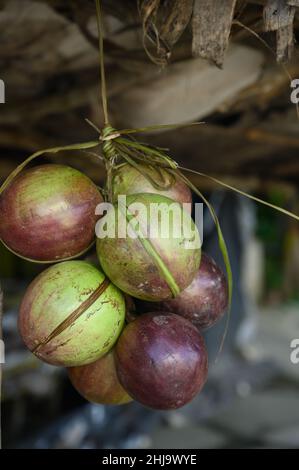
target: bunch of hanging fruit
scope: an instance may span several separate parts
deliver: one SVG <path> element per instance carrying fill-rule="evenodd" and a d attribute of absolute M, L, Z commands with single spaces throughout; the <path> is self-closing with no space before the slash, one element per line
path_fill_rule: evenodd
<path fill-rule="evenodd" d="M 0 188 L 0 240 L 13 253 L 32 262 L 53 264 L 33 281 L 26 292 L 19 310 L 19 331 L 26 345 L 38 358 L 52 365 L 67 367 L 73 386 L 89 401 L 106 404 L 122 404 L 134 399 L 147 406 L 159 409 L 175 409 L 187 403 L 200 391 L 207 378 L 208 364 L 207 351 L 200 331 L 213 325 L 224 313 L 231 299 L 231 271 L 226 247 L 216 214 L 204 197 L 183 174 L 177 164 L 163 149 L 138 142 L 131 134 L 178 126 L 156 126 L 144 129 L 115 130 L 109 123 L 103 49 L 103 29 L 100 1 L 96 0 L 101 84 L 101 96 L 105 125 L 101 131 L 93 122 L 87 121 L 98 133 L 97 139 L 90 142 L 43 150 L 34 153 L 15 169 Z M 207 204 L 215 222 L 228 276 L 228 281 L 212 259 L 201 253 L 199 232 L 191 216 L 192 188 Z M 45 154 L 62 152 L 83 151 L 92 152 L 106 167 L 106 186 L 100 189 L 84 174 L 68 166 L 52 164 L 25 168 L 35 159 Z M 169 215 L 172 204 L 178 205 L 179 222 L 173 217 L 168 220 L 171 227 L 166 237 L 162 229 L 164 215 Z M 81 257 L 93 247 L 96 238 L 98 265 L 76 259 Z M 98 224 L 102 227 L 109 224 L 115 227 L 114 233 L 96 237 Z M 119 236 L 119 217 L 115 218 L 115 213 L 122 214 L 126 230 L 134 236 Z M 139 214 L 138 225 L 134 225 L 134 214 L 129 210 L 140 203 L 145 210 Z M 164 208 L 157 218 L 151 218 L 151 208 L 153 204 Z M 104 213 L 99 210 L 99 205 L 104 202 L 111 207 Z M 185 227 L 196 243 L 190 247 Z M 125 205 L 119 203 L 119 196 L 126 198 Z"/>
<path fill-rule="evenodd" d="M 38 358 L 50 364 L 67 367 L 72 384 L 86 399 L 96 403 L 121 404 L 134 399 L 147 406 L 158 409 L 175 409 L 188 403 L 202 388 L 207 378 L 208 364 L 207 353 L 201 331 L 213 326 L 231 304 L 232 278 L 227 248 L 215 211 L 201 192 L 184 174 L 189 171 L 273 208 L 297 220 L 297 215 L 259 199 L 203 173 L 179 167 L 166 151 L 137 141 L 131 134 L 165 128 L 178 128 L 182 126 L 156 126 L 140 129 L 115 130 L 109 123 L 103 52 L 103 28 L 101 18 L 100 1 L 96 0 L 100 52 L 101 92 L 105 126 L 101 131 L 93 123 L 87 121 L 99 133 L 95 141 L 38 151 L 16 168 L 0 188 L 0 238 L 4 245 L 17 255 L 33 262 L 53 264 L 38 276 L 29 287 L 20 306 L 19 329 L 26 345 Z M 201 251 L 198 231 L 185 204 L 192 202 L 191 189 L 205 202 L 214 220 L 227 274 L 227 279 L 214 261 Z M 105 165 L 107 175 L 105 188 L 99 189 L 87 176 L 68 166 L 49 164 L 25 169 L 27 165 L 42 155 L 81 150 L 92 153 Z M 96 241 L 98 260 L 97 266 L 77 259 L 93 247 L 97 225 L 112 225 L 114 213 L 122 213 L 126 227 L 136 236 L 119 236 L 116 219 L 113 236 L 98 237 Z M 164 217 L 150 218 L 150 207 L 154 204 L 163 205 L 165 212 L 174 203 L 178 204 L 180 214 L 179 231 L 174 231 L 174 218 L 167 238 L 161 229 Z M 139 215 L 139 228 L 142 227 L 148 236 L 143 236 L 134 224 L 130 206 L 141 204 L 145 211 Z M 192 227 L 192 233 L 198 243 L 186 248 L 185 227 Z M 101 218 L 97 207 L 104 201 L 110 203 L 110 208 Z M 126 196 L 126 205 L 119 204 L 119 196 Z"/>
<path fill-rule="evenodd" d="M 5 183 L 0 196 L 0 238 L 5 245 L 17 255 L 35 262 L 45 263 L 56 262 L 38 276 L 27 289 L 20 307 L 19 318 L 20 333 L 27 347 L 40 359 L 50 364 L 67 367 L 72 384 L 87 399 L 95 403 L 122 404 L 134 399 L 147 406 L 159 409 L 174 409 L 182 406 L 191 400 L 201 389 L 206 380 L 208 367 L 207 353 L 201 331 L 212 326 L 222 315 L 228 306 L 228 286 L 225 277 L 213 260 L 201 252 L 200 248 L 185 248 L 183 232 L 181 238 L 170 234 L 168 238 L 106 237 L 97 239 L 98 267 L 85 261 L 72 259 L 79 257 L 92 246 L 99 217 L 96 208 L 110 192 L 116 209 L 119 195 L 126 195 L 128 205 L 141 202 L 147 210 L 152 203 L 164 204 L 166 208 L 174 202 L 179 203 L 182 213 L 181 223 L 191 223 L 196 237 L 200 237 L 188 211 L 183 209 L 183 203 L 192 203 L 190 188 L 172 172 L 160 166 L 123 163 L 112 169 L 109 180 L 112 187 L 103 192 L 85 175 L 71 167 L 54 164 L 47 164 L 18 171 Z M 107 223 L 113 212 L 108 211 L 99 221 Z"/>

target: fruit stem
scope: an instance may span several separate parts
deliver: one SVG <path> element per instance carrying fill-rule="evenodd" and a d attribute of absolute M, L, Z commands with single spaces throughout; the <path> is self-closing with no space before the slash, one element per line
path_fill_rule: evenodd
<path fill-rule="evenodd" d="M 109 123 L 108 111 L 107 98 L 107 94 L 106 81 L 104 61 L 104 56 L 103 33 L 103 27 L 102 14 L 101 9 L 100 0 L 96 0 L 97 20 L 98 35 L 99 43 L 99 57 L 100 67 L 101 89 L 100 96 L 102 103 L 104 118 L 105 126 Z"/>

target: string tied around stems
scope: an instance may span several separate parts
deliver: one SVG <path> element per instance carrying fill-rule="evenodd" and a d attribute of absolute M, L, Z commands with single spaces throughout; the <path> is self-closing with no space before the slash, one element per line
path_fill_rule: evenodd
<path fill-rule="evenodd" d="M 103 143 L 102 147 L 104 156 L 107 161 L 113 162 L 116 156 L 117 156 L 117 152 L 114 145 L 114 139 L 115 139 L 120 136 L 120 135 L 117 130 L 113 128 L 110 124 L 107 124 L 102 130 L 100 137 L 100 141 Z"/>

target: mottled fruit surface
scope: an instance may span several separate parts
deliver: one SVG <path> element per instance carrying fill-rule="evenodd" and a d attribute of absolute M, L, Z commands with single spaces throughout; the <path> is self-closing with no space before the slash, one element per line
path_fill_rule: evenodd
<path fill-rule="evenodd" d="M 69 368 L 68 371 L 69 377 L 73 385 L 80 394 L 87 400 L 94 403 L 117 405 L 124 404 L 132 401 L 132 398 L 129 396 L 120 383 L 116 372 L 114 356 L 114 352 L 112 349 L 110 352 L 98 360 L 90 364 L 83 366 Z"/>
<path fill-rule="evenodd" d="M 201 253 L 199 233 L 189 214 L 181 208 L 181 205 L 164 196 L 152 194 L 138 194 L 126 197 L 126 206 L 117 203 L 98 223 L 98 227 L 112 227 L 115 222 L 115 231 L 103 233 L 102 238 L 97 239 L 97 250 L 101 266 L 112 282 L 129 295 L 145 300 L 157 301 L 172 298 L 174 290 L 176 295 L 191 283 L 199 267 Z M 125 229 L 124 236 L 119 236 L 119 226 Z"/>
<path fill-rule="evenodd" d="M 122 293 L 112 284 L 106 281 L 106 289 L 101 288 L 106 275 L 88 263 L 83 261 L 68 261 L 52 266 L 43 272 L 31 283 L 26 292 L 20 307 L 19 318 L 19 329 L 26 346 L 41 359 L 53 365 L 74 366 L 87 364 L 96 360 L 108 352 L 114 344 L 123 328 L 125 316 L 125 302 Z M 57 334 L 57 328 L 61 327 L 63 323 L 63 327 Z M 54 330 L 56 334 L 52 338 Z"/>
<path fill-rule="evenodd" d="M 191 205 L 185 207 L 191 213 L 192 195 L 190 189 L 183 181 L 172 173 L 171 174 L 162 168 L 140 164 L 141 170 L 147 174 L 150 179 L 147 178 L 139 171 L 134 167 L 128 164 L 124 164 L 115 170 L 113 178 L 113 195 L 115 200 L 117 200 L 118 195 L 127 195 L 141 193 L 153 193 L 162 195 L 170 198 L 182 204 L 187 203 Z M 163 187 L 165 189 L 158 189 L 151 181 L 152 178 L 158 185 Z"/>
<path fill-rule="evenodd" d="M 95 184 L 86 176 L 75 169 L 63 165 L 47 164 L 24 171 L 17 176 L 6 189 L 0 197 L 0 237 L 7 247 L 21 256 L 36 261 L 54 261 L 72 257 L 77 255 L 88 248 L 95 236 L 94 231 L 96 222 L 98 218 L 95 214 L 95 208 L 103 199 Z"/>
<path fill-rule="evenodd" d="M 155 309 L 163 311 L 175 313 L 184 317 L 190 321 L 200 329 L 204 330 L 212 326 L 221 318 L 228 307 L 228 284 L 225 275 L 213 259 L 204 253 L 202 253 L 201 261 L 199 269 L 191 284 L 174 299 L 156 303 L 138 301 L 136 308 L 139 313 L 149 312 Z"/>
<path fill-rule="evenodd" d="M 116 365 L 119 378 L 123 386 L 132 397 L 146 406 L 158 409 L 175 409 L 181 407 L 190 401 L 200 391 L 206 380 L 208 369 L 208 358 L 203 338 L 196 327 L 187 320 L 175 314 L 155 312 L 142 315 L 127 326 L 120 337 L 116 347 Z"/>

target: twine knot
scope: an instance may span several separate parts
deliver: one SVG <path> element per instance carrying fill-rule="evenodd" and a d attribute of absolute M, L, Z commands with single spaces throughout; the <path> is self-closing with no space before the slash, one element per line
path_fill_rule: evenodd
<path fill-rule="evenodd" d="M 103 152 L 105 157 L 109 160 L 113 159 L 115 155 L 115 149 L 113 144 L 113 140 L 120 136 L 120 133 L 110 125 L 106 125 L 103 129 L 101 134 L 100 137 L 100 141 L 103 142 Z"/>

